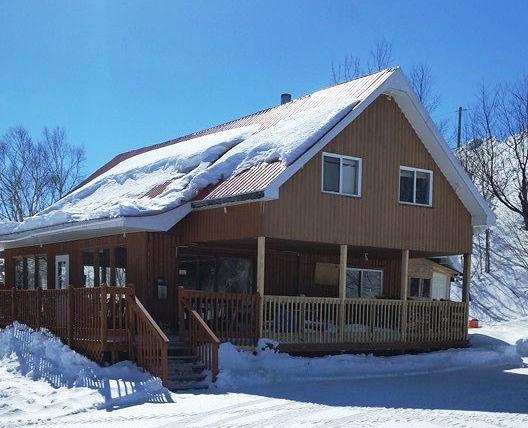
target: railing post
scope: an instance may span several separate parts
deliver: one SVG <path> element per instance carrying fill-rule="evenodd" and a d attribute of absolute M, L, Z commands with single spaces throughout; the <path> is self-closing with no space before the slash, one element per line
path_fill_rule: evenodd
<path fill-rule="evenodd" d="M 42 320 L 41 321 L 42 313 L 42 288 L 38 287 L 36 291 L 36 304 L 37 308 L 36 317 L 36 330 L 40 329 Z"/>
<path fill-rule="evenodd" d="M 178 312 L 178 323 L 179 337 L 183 337 L 185 333 L 185 322 L 183 296 L 182 296 L 184 292 L 184 287 L 180 286 L 179 286 L 177 290 Z"/>
<path fill-rule="evenodd" d="M 402 250 L 401 257 L 401 298 L 402 302 L 401 315 L 401 321 L 400 325 L 401 331 L 401 341 L 406 343 L 407 337 L 407 331 L 408 327 L 407 318 L 407 307 L 408 285 L 408 274 L 409 254 L 409 250 Z"/>
<path fill-rule="evenodd" d="M 68 345 L 70 348 L 73 346 L 74 330 L 74 309 L 75 305 L 74 294 L 74 289 L 72 285 L 69 285 L 67 291 L 68 318 L 67 330 L 68 340 Z"/>
<path fill-rule="evenodd" d="M 265 282 L 265 237 L 260 235 L 257 239 L 257 292 L 260 296 L 259 313 L 259 338 L 261 338 L 264 326 L 263 327 L 264 304 Z"/>
<path fill-rule="evenodd" d="M 340 245 L 340 254 L 339 277 L 339 295 L 340 301 L 338 314 L 339 318 L 339 326 L 338 337 L 340 341 L 344 341 L 345 311 L 346 285 L 347 267 L 348 258 L 347 251 L 347 245 Z"/>
<path fill-rule="evenodd" d="M 135 291 L 134 284 L 127 284 L 126 305 L 128 324 L 127 334 L 129 358 L 132 360 L 134 359 L 134 346 L 136 333 L 135 332 L 136 325 L 134 308 L 135 300 Z"/>
<path fill-rule="evenodd" d="M 103 283 L 100 287 L 100 311 L 101 333 L 101 342 L 103 353 L 106 349 L 107 339 L 107 285 Z"/>
<path fill-rule="evenodd" d="M 16 320 L 16 288 L 17 287 L 13 286 L 11 296 L 11 312 L 12 318 L 11 323 L 14 323 Z"/>
<path fill-rule="evenodd" d="M 212 344 L 211 342 L 212 351 L 211 360 L 211 364 L 212 382 L 215 382 L 218 374 L 219 372 L 219 364 L 218 360 L 219 346 L 217 342 L 213 342 Z"/>

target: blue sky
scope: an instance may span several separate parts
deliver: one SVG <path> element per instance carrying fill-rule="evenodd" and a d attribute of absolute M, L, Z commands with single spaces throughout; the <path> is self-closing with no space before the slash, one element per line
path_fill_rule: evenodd
<path fill-rule="evenodd" d="M 436 89 L 442 96 L 436 118 L 454 118 L 456 107 L 469 105 L 481 84 L 517 79 L 528 72 L 527 1 L 290 1 L 191 1 L 187 2 L 165 1 L 33 1 L 19 2 L 0 0 L 0 133 L 14 125 L 24 125 L 36 136 L 44 125 L 66 127 L 70 141 L 85 147 L 88 158 L 87 173 L 120 152 L 163 141 L 277 104 L 282 91 L 298 96 L 329 86 L 332 62 L 339 63 L 347 53 L 367 60 L 370 49 L 383 38 L 392 43 L 394 62 L 407 71 L 420 62 L 426 62 L 433 71 Z"/>

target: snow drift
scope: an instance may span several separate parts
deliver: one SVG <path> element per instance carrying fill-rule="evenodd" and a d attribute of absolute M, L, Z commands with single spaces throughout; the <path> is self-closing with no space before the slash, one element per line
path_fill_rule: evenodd
<path fill-rule="evenodd" d="M 275 349 L 276 343 L 264 339 L 259 342 L 256 353 L 238 350 L 233 344 L 225 343 L 220 346 L 220 373 L 216 384 L 219 389 L 238 389 L 243 387 L 281 382 L 335 379 L 356 379 L 361 378 L 424 374 L 438 372 L 500 366 L 522 366 L 522 357 L 528 356 L 528 341 L 521 337 L 528 337 L 528 330 L 513 333 L 517 342 L 496 341 L 491 343 L 483 336 L 474 335 L 471 340 L 472 346 L 468 349 L 452 349 L 415 355 L 405 355 L 386 357 L 367 355 L 341 355 L 312 358 L 294 357 L 284 353 L 278 353 Z M 528 320 L 520 326 L 524 328 L 528 327 Z"/>

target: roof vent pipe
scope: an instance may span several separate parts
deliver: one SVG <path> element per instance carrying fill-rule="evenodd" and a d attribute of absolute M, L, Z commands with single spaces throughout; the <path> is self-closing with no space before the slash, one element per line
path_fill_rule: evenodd
<path fill-rule="evenodd" d="M 287 93 L 283 93 L 282 95 L 281 93 L 281 105 L 284 104 L 289 103 L 291 100 L 291 94 Z"/>

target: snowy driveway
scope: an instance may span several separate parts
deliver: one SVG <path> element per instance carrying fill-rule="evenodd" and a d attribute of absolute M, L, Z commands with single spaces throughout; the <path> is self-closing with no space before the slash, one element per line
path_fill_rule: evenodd
<path fill-rule="evenodd" d="M 102 388 L 94 388 L 89 386 L 53 387 L 49 378 L 33 380 L 30 373 L 22 374 L 20 356 L 3 357 L 0 367 L 0 426 L 25 426 L 142 427 L 169 427 L 294 426 L 397 426 L 518 427 L 528 427 L 528 375 L 527 342 L 514 346 L 519 335 L 527 336 L 528 319 L 520 323 L 496 328 L 473 338 L 473 349 L 434 354 L 412 357 L 407 356 L 377 359 L 377 364 L 387 365 L 393 373 L 372 374 L 366 378 L 358 377 L 359 373 L 348 373 L 349 379 L 318 379 L 312 378 L 277 381 L 260 383 L 240 382 L 203 394 L 168 394 L 154 388 L 151 396 L 140 388 L 141 382 L 119 383 Z M 410 363 L 422 360 L 434 363 L 427 372 L 424 365 L 420 366 L 420 374 L 396 373 Z M 441 366 L 441 361 L 459 364 L 465 357 L 468 361 L 464 368 Z M 497 355 L 502 355 L 509 366 L 497 367 Z M 302 362 L 288 361 L 298 366 Z M 136 395 L 140 400 L 129 400 Z M 115 382 L 106 380 L 102 384 Z"/>

